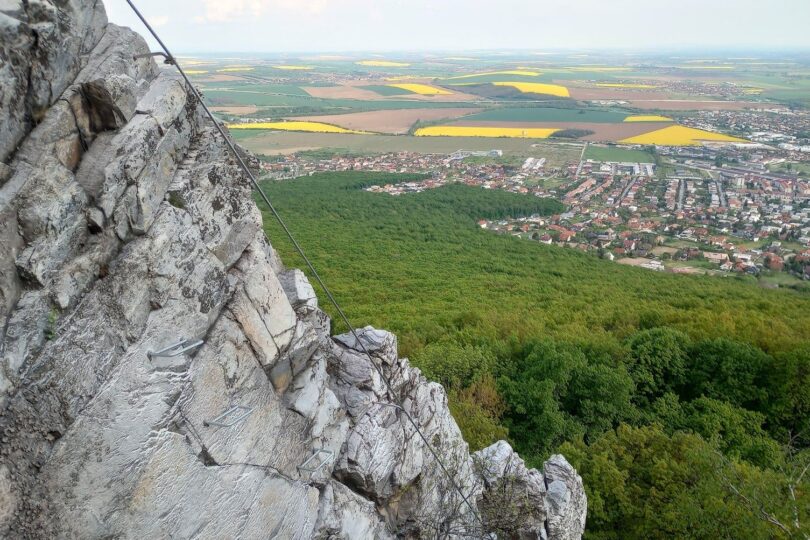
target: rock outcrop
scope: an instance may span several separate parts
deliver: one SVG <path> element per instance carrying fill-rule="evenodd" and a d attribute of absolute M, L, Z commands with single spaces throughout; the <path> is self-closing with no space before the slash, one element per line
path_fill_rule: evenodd
<path fill-rule="evenodd" d="M 491 446 L 475 453 L 473 459 L 478 477 L 482 479 L 484 489 L 478 506 L 489 531 L 495 531 L 499 537 L 516 538 L 551 538 L 563 540 L 579 538 L 585 526 L 587 503 L 581 479 L 562 455 L 554 455 L 544 463 L 543 472 L 534 469 L 527 469 L 524 462 L 506 441 L 499 441 Z"/>
<path fill-rule="evenodd" d="M 497 508 L 495 491 L 509 481 L 522 485 L 520 505 L 530 517 L 514 529 L 521 538 L 579 538 L 584 525 L 585 499 L 580 478 L 562 457 L 554 456 L 542 472 L 527 469 L 504 442 L 472 459 L 447 406 L 445 391 L 397 356 L 396 336 L 368 327 L 357 333 L 372 357 L 367 357 L 353 335 L 329 337 L 330 324 L 303 272 L 285 269 L 265 237 L 251 191 L 213 127 L 175 73 L 133 56 L 148 51 L 145 42 L 131 30 L 107 24 L 102 3 L 76 0 L 0 1 L 0 344 L 0 537 L 163 538 L 366 538 L 483 536 L 478 508 Z M 428 441 L 449 468 L 452 481 L 440 469 Z"/>

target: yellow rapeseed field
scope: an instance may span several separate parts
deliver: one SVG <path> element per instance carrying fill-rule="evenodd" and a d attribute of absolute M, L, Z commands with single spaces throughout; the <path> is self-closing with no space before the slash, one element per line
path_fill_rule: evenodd
<path fill-rule="evenodd" d="M 674 120 L 668 117 L 657 115 L 632 115 L 627 117 L 622 121 L 627 122 L 671 122 Z"/>
<path fill-rule="evenodd" d="M 289 131 L 294 131 L 324 133 L 343 133 L 364 134 L 369 132 L 351 130 L 329 124 L 317 122 L 299 121 L 290 121 L 286 122 L 264 122 L 227 124 L 229 129 L 253 130 L 266 129 Z"/>
<path fill-rule="evenodd" d="M 357 65 L 376 67 L 406 67 L 412 64 L 401 62 L 388 61 L 382 60 L 364 60 L 356 62 Z"/>
<path fill-rule="evenodd" d="M 208 73 L 208 71 L 206 70 L 185 70 L 186 75 L 199 75 Z"/>
<path fill-rule="evenodd" d="M 524 93 L 533 93 L 551 95 L 562 97 L 570 97 L 569 90 L 563 86 L 552 84 L 536 83 L 514 82 L 494 82 L 493 84 L 497 86 L 511 86 Z"/>
<path fill-rule="evenodd" d="M 389 84 L 388 86 L 402 89 L 421 95 L 452 95 L 450 91 L 425 84 L 407 83 L 399 83 L 397 84 Z"/>
<path fill-rule="evenodd" d="M 703 141 L 712 142 L 748 142 L 742 139 L 722 134 L 678 125 L 671 126 L 619 141 L 620 143 L 629 144 L 644 144 L 674 146 L 693 146 L 700 145 Z"/>
<path fill-rule="evenodd" d="M 485 76 L 496 75 L 505 75 L 528 76 L 538 76 L 542 74 L 540 72 L 524 70 L 508 70 L 504 71 L 498 71 L 486 72 L 463 75 L 456 76 L 448 78 L 448 80 L 453 80 Z"/>
<path fill-rule="evenodd" d="M 275 69 L 284 70 L 309 70 L 313 69 L 312 66 L 292 65 L 282 64 L 284 65 L 275 65 L 271 66 Z"/>
<path fill-rule="evenodd" d="M 503 137 L 514 138 L 532 138 L 543 139 L 549 137 L 559 129 L 551 128 L 516 128 L 494 127 L 459 126 L 431 126 L 416 130 L 415 135 L 420 136 L 474 137 L 488 137 L 499 138 Z"/>
<path fill-rule="evenodd" d="M 632 83 L 597 83 L 596 87 L 615 88 L 643 89 L 652 89 L 659 88 L 658 86 L 650 84 Z"/>

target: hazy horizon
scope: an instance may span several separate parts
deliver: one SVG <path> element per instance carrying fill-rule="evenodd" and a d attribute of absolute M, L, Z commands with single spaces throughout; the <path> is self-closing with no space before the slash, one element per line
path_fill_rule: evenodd
<path fill-rule="evenodd" d="M 643 10 L 632 0 L 615 0 L 609 3 L 596 0 L 550 0 L 543 5 L 523 0 L 505 0 L 496 6 L 482 0 L 448 0 L 439 4 L 422 0 L 376 2 L 372 0 L 176 0 L 170 3 L 153 0 L 138 0 L 136 4 L 175 52 L 254 54 L 285 54 L 374 52 L 477 51 L 544 51 L 553 52 L 586 51 L 624 53 L 696 52 L 700 50 L 770 52 L 788 50 L 798 52 L 810 51 L 810 36 L 805 29 L 810 13 L 810 3 L 805 0 L 784 0 L 767 5 L 751 0 L 648 0 Z M 110 21 L 145 32 L 124 0 L 105 0 Z"/>

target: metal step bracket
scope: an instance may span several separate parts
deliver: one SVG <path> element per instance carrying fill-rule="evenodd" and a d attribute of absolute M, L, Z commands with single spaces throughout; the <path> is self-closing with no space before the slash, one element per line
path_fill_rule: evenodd
<path fill-rule="evenodd" d="M 164 64 L 172 65 L 176 64 L 176 63 L 173 57 L 166 54 L 162 52 L 152 52 L 148 53 L 138 54 L 133 56 L 133 60 L 137 60 L 142 58 L 155 57 L 164 57 Z"/>
<path fill-rule="evenodd" d="M 159 358 L 173 358 L 182 355 L 203 345 L 205 341 L 201 340 L 190 340 L 184 339 L 180 341 L 156 352 L 148 351 L 147 355 L 150 359 Z"/>
<path fill-rule="evenodd" d="M 203 422 L 203 425 L 207 427 L 213 426 L 218 427 L 231 427 L 242 421 L 250 415 L 253 410 L 253 407 L 237 406 L 233 406 L 218 416 L 211 420 Z"/>
<path fill-rule="evenodd" d="M 330 450 L 322 449 L 317 449 L 311 456 L 296 468 L 300 471 L 298 472 L 304 471 L 310 473 L 310 476 L 314 474 L 326 465 L 334 457 L 334 453 Z M 317 462 L 317 464 L 312 465 L 312 462 Z"/>

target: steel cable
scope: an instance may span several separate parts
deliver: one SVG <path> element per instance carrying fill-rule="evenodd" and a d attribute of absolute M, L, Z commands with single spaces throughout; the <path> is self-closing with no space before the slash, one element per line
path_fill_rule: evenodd
<path fill-rule="evenodd" d="M 341 307 L 301 247 L 288 227 L 243 159 L 228 135 L 205 103 L 200 93 L 191 82 L 166 45 L 131 0 L 125 0 L 160 46 L 165 54 L 167 62 L 175 67 L 185 81 L 188 91 L 194 95 L 234 156 L 239 166 L 247 176 L 253 186 L 269 209 L 320 286 L 361 349 L 384 382 L 393 400 L 396 394 L 389 380 L 375 361 Z M 436 451 L 411 415 L 399 404 L 392 404 L 399 410 L 404 413 L 442 470 L 480 525 L 483 533 L 484 526 L 477 509 L 463 492 Z"/>

